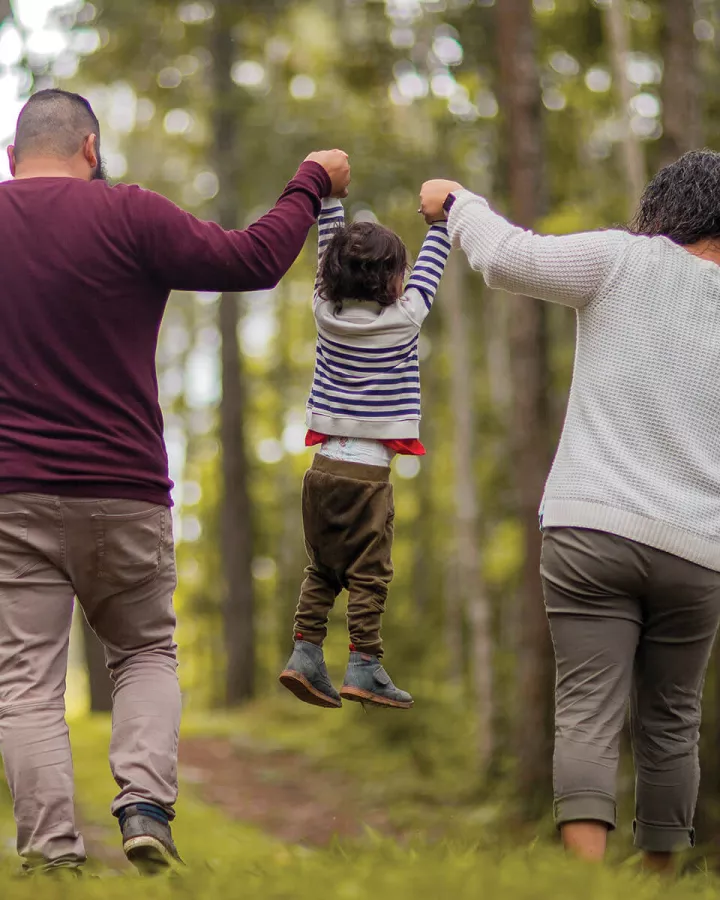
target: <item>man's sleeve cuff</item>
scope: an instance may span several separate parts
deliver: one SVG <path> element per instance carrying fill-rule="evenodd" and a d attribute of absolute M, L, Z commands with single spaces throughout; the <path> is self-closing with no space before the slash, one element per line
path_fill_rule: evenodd
<path fill-rule="evenodd" d="M 319 200 L 329 196 L 332 190 L 332 183 L 330 177 L 324 167 L 314 161 L 306 161 L 301 164 L 296 175 L 309 177 L 317 189 Z"/>

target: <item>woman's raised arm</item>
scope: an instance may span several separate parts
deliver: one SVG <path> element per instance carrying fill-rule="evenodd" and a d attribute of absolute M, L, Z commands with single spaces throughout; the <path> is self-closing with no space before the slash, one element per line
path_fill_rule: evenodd
<path fill-rule="evenodd" d="M 541 236 L 513 225 L 492 210 L 483 198 L 459 187 L 453 191 L 455 198 L 448 215 L 448 229 L 451 240 L 457 240 L 469 259 L 472 268 L 482 272 L 488 286 L 557 303 L 578 309 L 584 307 L 596 296 L 611 274 L 633 236 L 620 231 L 599 231 L 561 236 Z"/>

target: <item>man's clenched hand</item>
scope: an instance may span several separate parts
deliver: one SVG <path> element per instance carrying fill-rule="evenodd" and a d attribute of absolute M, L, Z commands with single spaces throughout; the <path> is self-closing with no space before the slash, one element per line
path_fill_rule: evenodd
<path fill-rule="evenodd" d="M 324 167 L 330 178 L 333 185 L 329 196 L 340 198 L 346 197 L 348 193 L 348 186 L 351 180 L 349 159 L 346 153 L 338 149 L 312 152 L 308 155 L 305 161 L 313 161 Z"/>

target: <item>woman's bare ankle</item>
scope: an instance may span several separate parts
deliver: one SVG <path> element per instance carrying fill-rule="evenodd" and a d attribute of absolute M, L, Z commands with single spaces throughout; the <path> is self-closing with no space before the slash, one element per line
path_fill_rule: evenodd
<path fill-rule="evenodd" d="M 677 854 L 666 852 L 643 851 L 642 868 L 647 872 L 668 876 L 672 876 L 676 874 L 677 866 Z"/>
<path fill-rule="evenodd" d="M 595 821 L 578 821 L 567 823 L 561 826 L 561 835 L 565 850 L 583 860 L 591 862 L 599 862 L 603 860 L 605 854 L 607 843 L 608 826 L 604 823 Z"/>

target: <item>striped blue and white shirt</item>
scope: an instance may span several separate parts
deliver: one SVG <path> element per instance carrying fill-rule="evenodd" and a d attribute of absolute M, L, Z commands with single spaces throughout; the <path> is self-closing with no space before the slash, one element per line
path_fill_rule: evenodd
<path fill-rule="evenodd" d="M 311 393 L 308 401 L 306 421 L 310 430 L 331 436 L 361 437 L 378 440 L 418 438 L 421 405 L 418 340 L 421 327 L 432 306 L 451 246 L 445 222 L 430 227 L 402 296 L 393 305 L 384 307 L 373 301 L 345 300 L 342 311 L 335 313 L 333 304 L 320 297 L 316 283 L 314 299 L 314 311 L 318 334 L 315 369 Z M 340 200 L 325 200 L 319 219 L 318 253 L 320 262 L 334 230 L 344 224 L 344 211 Z"/>

